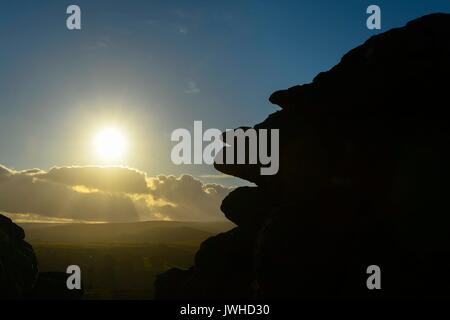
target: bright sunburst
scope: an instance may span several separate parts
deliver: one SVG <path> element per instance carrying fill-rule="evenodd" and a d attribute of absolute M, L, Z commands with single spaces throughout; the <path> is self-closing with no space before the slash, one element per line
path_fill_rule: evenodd
<path fill-rule="evenodd" d="M 94 147 L 97 155 L 101 160 L 106 161 L 116 161 L 122 159 L 125 153 L 127 146 L 126 139 L 123 133 L 119 129 L 113 128 L 107 128 L 100 131 L 96 136 L 94 140 Z"/>

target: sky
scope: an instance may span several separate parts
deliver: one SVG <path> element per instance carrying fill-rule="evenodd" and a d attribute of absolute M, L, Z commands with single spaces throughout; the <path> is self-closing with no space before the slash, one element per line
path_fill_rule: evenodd
<path fill-rule="evenodd" d="M 192 129 L 194 120 L 202 120 L 204 128 L 224 129 L 253 125 L 262 121 L 278 108 L 267 101 L 273 91 L 309 82 L 320 72 L 330 69 L 348 51 L 373 35 L 404 24 L 410 20 L 432 12 L 450 12 L 450 0 L 366 1 L 357 0 L 337 1 L 320 0 L 312 1 L 231 1 L 71 0 L 0 0 L 0 163 L 5 174 L 36 168 L 49 172 L 53 167 L 92 166 L 106 165 L 95 153 L 93 142 L 99 131 L 107 127 L 120 128 L 128 143 L 127 152 L 118 164 L 144 172 L 150 177 L 186 174 L 207 183 L 216 183 L 228 186 L 241 183 L 235 179 L 226 179 L 208 165 L 174 165 L 169 158 L 174 143 L 169 140 L 172 131 L 178 128 Z M 75 3 L 81 8 L 82 30 L 69 31 L 66 27 L 66 7 Z M 366 8 L 373 3 L 381 7 L 382 30 L 367 30 L 366 25 Z"/>

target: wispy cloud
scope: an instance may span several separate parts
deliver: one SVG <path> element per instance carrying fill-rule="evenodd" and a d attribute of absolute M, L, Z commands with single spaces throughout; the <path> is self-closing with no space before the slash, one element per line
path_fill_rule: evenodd
<path fill-rule="evenodd" d="M 200 90 L 196 82 L 192 81 L 189 81 L 187 84 L 187 88 L 183 91 L 187 94 L 196 94 L 200 93 Z"/>
<path fill-rule="evenodd" d="M 189 32 L 188 28 L 185 26 L 178 26 L 178 32 L 182 34 L 188 34 Z"/>

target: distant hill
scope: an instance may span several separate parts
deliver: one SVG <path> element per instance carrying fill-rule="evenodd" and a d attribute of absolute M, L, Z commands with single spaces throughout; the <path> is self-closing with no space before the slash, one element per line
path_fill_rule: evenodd
<path fill-rule="evenodd" d="M 179 244 L 192 245 L 198 245 L 207 238 L 215 234 L 229 230 L 235 226 L 229 222 L 179 222 L 157 221 L 148 221 L 146 222 L 122 223 L 88 224 L 83 224 L 79 223 L 71 224 L 29 223 L 19 224 L 24 228 L 26 235 L 26 239 L 31 243 L 73 243 L 71 244 L 114 243 L 126 244 L 147 243 Z"/>

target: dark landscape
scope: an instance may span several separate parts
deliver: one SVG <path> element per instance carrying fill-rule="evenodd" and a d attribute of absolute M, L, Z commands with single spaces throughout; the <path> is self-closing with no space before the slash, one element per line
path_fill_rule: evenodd
<path fill-rule="evenodd" d="M 175 267 L 187 269 L 193 264 L 195 254 L 201 242 L 214 235 L 232 228 L 232 224 L 225 222 L 209 223 L 150 221 L 151 222 L 103 224 L 21 224 L 26 233 L 26 240 L 32 245 L 36 254 L 40 272 L 65 272 L 67 266 L 74 264 L 79 265 L 82 271 L 84 292 L 83 299 L 122 299 L 145 300 L 152 299 L 154 295 L 154 282 L 156 275 Z"/>

